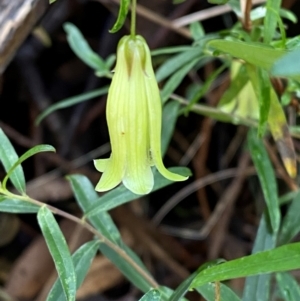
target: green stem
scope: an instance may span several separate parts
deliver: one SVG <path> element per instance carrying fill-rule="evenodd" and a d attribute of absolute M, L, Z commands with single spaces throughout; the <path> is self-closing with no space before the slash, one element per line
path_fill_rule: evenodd
<path fill-rule="evenodd" d="M 130 33 L 133 38 L 136 36 L 136 12 L 137 0 L 132 0 L 131 7 L 131 33 Z"/>

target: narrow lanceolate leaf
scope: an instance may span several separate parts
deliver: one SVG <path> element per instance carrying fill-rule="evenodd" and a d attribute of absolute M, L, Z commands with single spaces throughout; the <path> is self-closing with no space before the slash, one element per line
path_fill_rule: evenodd
<path fill-rule="evenodd" d="M 196 21 L 197 22 L 194 22 L 190 24 L 190 29 L 189 27 L 192 36 L 194 40 L 197 40 L 204 37 L 205 36 L 205 32 L 203 27 L 201 23 Z"/>
<path fill-rule="evenodd" d="M 213 72 L 212 73 L 206 80 L 202 87 L 194 94 L 190 101 L 190 102 L 184 110 L 186 112 L 188 112 L 194 104 L 196 104 L 208 91 L 213 83 L 217 78 L 224 70 L 227 66 L 227 64 L 223 64 L 223 65 Z"/>
<path fill-rule="evenodd" d="M 281 228 L 279 238 L 279 244 L 285 244 L 291 241 L 300 231 L 300 225 L 299 221 L 300 219 L 300 195 L 299 190 L 296 196 L 295 196 L 293 200 L 290 204 L 288 208 L 287 212 L 284 217 Z M 0 205 L 1 207 L 1 202 Z"/>
<path fill-rule="evenodd" d="M 173 134 L 175 127 L 179 111 L 180 104 L 173 100 L 169 102 L 165 105 L 164 105 L 162 114 L 162 126 L 161 147 L 162 157 L 164 156 L 167 150 Z"/>
<path fill-rule="evenodd" d="M 285 115 L 282 106 L 281 106 L 276 93 L 272 87 L 271 89 L 270 96 L 271 98 L 269 114 L 268 118 L 268 122 L 271 133 L 276 143 L 278 150 L 283 162 L 287 172 L 293 178 L 295 178 L 297 174 L 297 167 L 296 156 L 293 143 L 288 127 Z"/>
<path fill-rule="evenodd" d="M 256 131 L 253 129 L 249 131 L 248 138 L 248 143 L 252 159 L 256 168 L 264 196 L 267 207 L 268 214 L 270 219 L 271 227 L 273 232 L 277 232 L 279 228 L 280 222 L 280 214 L 277 187 L 274 171 L 267 152 L 265 148 L 262 140 L 257 137 Z"/>
<path fill-rule="evenodd" d="M 208 283 L 206 284 L 201 286 L 194 289 L 198 292 L 208 301 L 216 301 L 215 287 L 216 283 Z M 221 300 L 224 301 L 241 301 L 241 300 L 235 292 L 226 285 L 225 285 L 221 283 L 220 286 L 220 292 Z"/>
<path fill-rule="evenodd" d="M 300 288 L 298 283 L 294 277 L 288 273 L 277 273 L 276 276 L 277 283 L 279 288 L 280 294 L 285 301 L 299 301 L 300 299 Z"/>
<path fill-rule="evenodd" d="M 259 136 L 262 137 L 265 132 L 267 124 L 270 109 L 271 97 L 270 93 L 271 85 L 269 75 L 266 71 L 261 68 L 257 68 L 258 73 L 259 91 L 259 112 L 260 112 L 258 132 Z"/>
<path fill-rule="evenodd" d="M 69 175 L 68 179 L 71 183 L 72 189 L 74 193 L 76 199 L 78 203 L 82 209 L 86 216 L 90 207 L 97 206 L 101 206 L 101 200 L 98 195 L 95 191 L 94 187 L 88 178 L 82 175 Z M 119 244 L 121 240 L 120 234 L 118 230 L 110 216 L 104 209 L 96 215 L 90 216 L 88 217 L 93 226 L 99 231 L 107 238 L 115 243 Z"/>
<path fill-rule="evenodd" d="M 108 86 L 98 89 L 79 95 L 62 100 L 50 106 L 39 115 L 36 120 L 35 123 L 37 125 L 46 117 L 52 113 L 57 110 L 63 109 L 77 104 L 84 101 L 97 97 L 104 95 L 108 92 Z"/>
<path fill-rule="evenodd" d="M 271 72 L 272 76 L 285 77 L 300 77 L 300 63 L 299 59 L 300 53 L 300 49 L 298 48 L 288 53 L 276 61 L 272 67 Z"/>
<path fill-rule="evenodd" d="M 243 301 L 262 301 L 269 300 L 271 274 L 262 274 L 264 275 L 251 276 L 246 278 L 245 286 L 243 293 Z M 272 231 L 268 222 L 265 214 L 263 214 L 256 237 L 253 249 L 251 254 L 255 254 L 262 251 L 273 249 L 276 245 L 277 233 Z"/>
<path fill-rule="evenodd" d="M 40 227 L 51 255 L 54 261 L 58 275 L 60 279 L 63 290 L 67 301 L 75 301 L 76 289 L 76 275 L 71 255 L 64 237 L 53 215 L 49 209 L 45 206 L 40 208 L 37 216 Z"/>
<path fill-rule="evenodd" d="M 3 196 L 1 196 L 0 199 L 0 212 L 15 213 L 21 214 L 22 213 L 34 213 L 38 212 L 39 208 L 41 208 L 36 205 L 28 202 L 15 199 L 8 199 L 7 197 Z"/>
<path fill-rule="evenodd" d="M 14 149 L 12 145 L 7 137 L 4 133 L 2 129 L 0 127 L 0 160 L 2 163 L 7 173 L 9 171 L 19 158 Z M 26 188 L 25 179 L 23 171 L 21 165 L 18 165 L 12 173 L 10 177 L 10 179 L 15 188 L 21 193 L 24 193 Z"/>
<path fill-rule="evenodd" d="M 110 31 L 112 33 L 114 33 L 120 30 L 122 27 L 126 19 L 126 17 L 128 13 L 130 2 L 130 0 L 120 0 L 120 6 L 118 16 L 116 23 L 115 23 Z"/>
<path fill-rule="evenodd" d="M 52 151 L 50 152 L 55 152 L 55 148 L 53 146 L 49 145 L 37 145 L 30 149 L 21 156 L 13 165 L 7 172 L 7 174 L 4 178 L 2 184 L 3 189 L 6 189 L 6 185 L 7 181 L 12 175 L 13 173 L 16 169 L 19 166 L 27 159 L 32 156 L 38 153 Z"/>
<path fill-rule="evenodd" d="M 187 278 L 178 286 L 169 299 L 169 301 L 177 301 L 182 300 L 182 297 L 186 294 L 195 278 L 199 273 L 200 272 L 210 267 L 218 264 L 224 262 L 224 260 L 222 259 L 218 259 L 206 263 L 201 266 L 200 267 L 199 269 Z"/>
<path fill-rule="evenodd" d="M 192 289 L 209 282 L 220 281 L 237 278 L 254 275 L 298 269 L 300 268 L 300 243 L 293 243 L 267 251 L 261 252 L 217 265 L 213 266 L 202 271 L 196 276 L 190 287 Z"/>
<path fill-rule="evenodd" d="M 130 248 L 126 246 L 122 240 L 119 232 L 109 214 L 105 211 L 100 211 L 95 215 L 89 216 L 87 215 L 88 209 L 97 206 L 101 206 L 101 200 L 96 193 L 92 184 L 87 177 L 80 175 L 71 175 L 67 177 L 70 181 L 77 201 L 85 214 L 85 216 L 100 233 L 112 242 L 122 248 L 124 252 L 134 260 L 140 267 L 146 271 L 146 268 L 138 257 Z M 146 292 L 151 288 L 148 282 L 121 256 L 106 244 L 102 242 L 99 247 L 103 255 L 107 257 L 113 264 L 117 266 L 120 271 L 135 285 L 144 292 Z M 112 193 L 114 190 L 108 193 Z"/>
<path fill-rule="evenodd" d="M 195 65 L 199 62 L 199 61 L 198 57 L 189 62 L 173 74 L 168 80 L 161 91 L 161 96 L 163 105 L 166 101 L 167 101 L 171 94 L 175 91 L 182 81 Z"/>
<path fill-rule="evenodd" d="M 233 56 L 246 61 L 246 62 L 265 69 L 269 70 L 278 59 L 288 52 L 287 51 L 272 48 L 261 43 L 250 43 L 233 41 L 225 40 L 215 40 L 208 42 L 208 46 L 210 46 L 218 50 L 229 54 Z"/>
<path fill-rule="evenodd" d="M 78 289 L 81 285 L 88 271 L 98 249 L 99 245 L 99 241 L 91 241 L 85 244 L 78 249 L 72 256 L 73 263 L 75 271 L 77 277 L 76 288 Z M 48 293 L 47 301 L 67 301 L 61 283 L 58 278 L 52 288 L 49 294 Z"/>
<path fill-rule="evenodd" d="M 272 41 L 276 28 L 277 23 L 279 16 L 279 11 L 281 4 L 281 0 L 267 0 L 266 7 L 267 11 L 266 15 L 264 19 L 264 43 L 268 44 Z"/>
<path fill-rule="evenodd" d="M 80 31 L 74 24 L 70 23 L 65 23 L 64 26 L 64 30 L 65 30 L 67 34 L 67 38 L 69 45 L 72 49 L 75 54 L 84 62 L 89 66 L 97 71 L 106 69 L 106 66 L 102 58 L 95 52 L 91 49 L 89 45 Z"/>
<path fill-rule="evenodd" d="M 161 294 L 159 290 L 155 289 L 151 289 L 151 290 L 147 292 L 144 296 L 141 296 L 143 297 L 138 300 L 140 301 L 160 301 L 161 299 Z"/>
<path fill-rule="evenodd" d="M 175 55 L 166 61 L 159 67 L 156 73 L 156 78 L 158 82 L 159 82 L 165 79 L 187 64 L 189 63 L 196 58 L 201 59 L 199 58 L 203 57 L 202 52 L 202 47 L 193 47 L 193 48 Z"/>

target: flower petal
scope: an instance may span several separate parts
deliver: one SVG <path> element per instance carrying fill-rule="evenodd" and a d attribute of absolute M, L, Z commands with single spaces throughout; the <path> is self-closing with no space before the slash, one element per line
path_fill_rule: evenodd
<path fill-rule="evenodd" d="M 100 180 L 95 189 L 98 191 L 107 191 L 117 186 L 121 182 L 125 172 L 126 156 L 126 146 L 124 134 L 125 131 L 124 126 L 124 120 L 126 117 L 124 114 L 124 102 L 122 98 L 129 98 L 129 92 L 127 87 L 128 83 L 127 67 L 126 65 L 124 53 L 124 45 L 121 43 L 117 53 L 117 63 L 115 69 L 115 71 L 108 94 L 106 113 L 112 152 L 110 158 L 105 161 L 96 161 L 95 165 L 98 170 L 104 172 Z"/>
<path fill-rule="evenodd" d="M 110 190 L 116 187 L 121 182 L 123 175 L 123 171 L 124 167 L 122 162 L 113 158 L 113 154 L 112 154 L 106 165 L 105 170 L 95 188 L 96 191 L 101 192 Z"/>
<path fill-rule="evenodd" d="M 110 160 L 111 159 L 96 159 L 98 160 L 94 160 L 94 165 L 96 169 L 100 172 L 104 172 Z"/>
<path fill-rule="evenodd" d="M 141 53 L 137 44 L 136 47 L 130 48 L 134 51 L 130 75 L 129 87 L 130 96 L 126 101 L 125 115 L 127 116 L 126 121 L 126 149 L 128 150 L 126 155 L 127 161 L 123 183 L 128 189 L 137 194 L 146 194 L 152 191 L 154 183 L 152 171 L 149 162 L 149 136 L 148 127 L 147 104 L 145 82 L 145 76 L 143 70 Z"/>
<path fill-rule="evenodd" d="M 152 65 L 150 52 L 148 47 L 145 47 L 146 55 L 145 68 L 146 78 L 145 76 L 146 85 L 145 83 L 147 97 L 147 101 L 149 122 L 150 148 L 151 156 L 154 163 L 159 172 L 166 178 L 173 181 L 183 181 L 189 178 L 173 173 L 166 169 L 162 161 L 161 150 L 161 129 L 162 109 L 161 100 L 158 86 L 156 80 Z"/>

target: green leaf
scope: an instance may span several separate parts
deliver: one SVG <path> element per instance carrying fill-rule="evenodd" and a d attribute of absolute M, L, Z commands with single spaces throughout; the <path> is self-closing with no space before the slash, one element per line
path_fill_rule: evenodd
<path fill-rule="evenodd" d="M 295 24 L 298 22 L 298 18 L 297 17 L 292 11 L 282 8 L 281 7 L 279 13 L 281 17 L 286 19 L 290 21 Z"/>
<path fill-rule="evenodd" d="M 0 196 L 0 212 L 15 213 L 19 214 L 26 213 L 37 213 L 40 207 L 34 204 L 30 203 L 26 201 L 14 199 L 9 199 L 5 196 Z"/>
<path fill-rule="evenodd" d="M 98 196 L 94 189 L 94 188 L 90 181 L 84 175 L 71 175 L 67 177 L 70 181 L 77 201 L 85 214 L 85 218 L 88 218 L 94 227 L 103 235 L 115 244 L 117 245 L 139 265 L 143 269 L 147 272 L 146 268 L 138 257 L 132 250 L 123 243 L 119 232 L 107 211 L 100 211 L 95 215 L 87 217 L 87 209 L 99 205 L 99 201 L 103 201 Z M 126 261 L 116 252 L 104 243 L 101 243 L 99 247 L 102 253 L 115 264 L 122 273 L 135 285 L 144 292 L 148 291 L 150 287 L 149 283 Z M 114 190 L 110 192 L 116 191 Z"/>
<path fill-rule="evenodd" d="M 199 59 L 197 58 L 189 62 L 183 66 L 172 75 L 165 84 L 161 92 L 162 103 L 164 104 L 168 99 L 170 96 L 176 89 L 180 84 L 182 81 L 195 65 L 198 63 Z"/>
<path fill-rule="evenodd" d="M 173 293 L 169 299 L 169 301 L 177 301 L 181 300 L 182 296 L 183 298 L 184 296 L 189 289 L 190 286 L 192 282 L 196 276 L 198 274 L 194 273 L 191 275 L 182 282 L 181 283 L 176 289 Z"/>
<path fill-rule="evenodd" d="M 276 61 L 274 63 L 271 69 L 271 73 L 273 76 L 284 77 L 293 77 L 300 78 L 300 63 L 299 59 L 300 53 L 300 49 L 298 48 L 288 53 L 280 58 Z"/>
<path fill-rule="evenodd" d="M 205 82 L 202 86 L 195 94 L 190 101 L 190 102 L 183 111 L 188 112 L 194 104 L 196 104 L 208 91 L 213 83 L 221 72 L 225 71 L 224 70 L 227 66 L 228 65 L 224 64 L 222 66 L 217 69 L 207 78 Z"/>
<path fill-rule="evenodd" d="M 216 300 L 215 291 L 215 283 L 208 283 L 199 287 L 195 288 L 195 290 L 199 293 L 208 301 L 214 301 Z M 220 284 L 220 292 L 221 300 L 224 301 L 241 301 L 241 300 L 233 290 L 228 287 L 228 286 L 221 283 Z M 259 300 L 254 300 L 257 301 Z"/>
<path fill-rule="evenodd" d="M 295 190 L 297 191 L 291 191 L 281 196 L 280 196 L 279 200 L 279 204 L 282 205 L 284 205 L 290 203 L 294 198 L 298 197 L 299 191 L 300 190 Z M 283 223 L 284 225 L 284 222 Z"/>
<path fill-rule="evenodd" d="M 62 100 L 50 106 L 39 115 L 36 120 L 35 123 L 37 125 L 46 117 L 53 112 L 57 110 L 66 108 L 77 104 L 90 99 L 104 95 L 108 92 L 108 86 L 99 89 L 93 90 L 93 91 L 78 95 Z"/>
<path fill-rule="evenodd" d="M 161 294 L 159 290 L 155 289 L 151 289 L 151 290 L 147 292 L 144 296 L 141 296 L 143 297 L 138 300 L 140 301 L 160 301 L 161 299 Z"/>
<path fill-rule="evenodd" d="M 279 14 L 279 10 L 281 5 L 281 0 L 267 0 L 266 6 L 267 10 L 266 16 L 264 19 L 264 42 L 265 44 L 269 44 L 272 40 L 274 36 L 276 28 L 278 18 Z"/>
<path fill-rule="evenodd" d="M 67 301 L 75 301 L 76 289 L 76 276 L 72 259 L 69 251 L 68 246 L 62 233 L 53 215 L 49 209 L 45 206 L 42 206 L 38 212 L 37 218 L 48 248 L 53 259 L 62 285 L 65 296 Z"/>
<path fill-rule="evenodd" d="M 203 47 L 194 47 L 189 50 L 178 54 L 165 61 L 158 69 L 156 73 L 156 78 L 158 82 L 159 82 L 165 79 L 184 66 L 189 63 L 196 58 L 199 60 L 203 57 L 202 52 Z"/>
<path fill-rule="evenodd" d="M 197 275 L 198 274 L 202 271 L 217 264 L 222 263 L 225 261 L 222 259 L 217 259 L 206 263 L 199 267 L 197 271 L 192 274 L 187 278 L 178 286 L 169 299 L 169 301 L 177 301 L 181 300 L 189 289 L 191 285 L 191 284 Z"/>
<path fill-rule="evenodd" d="M 287 53 L 286 51 L 272 48 L 261 43 L 257 43 L 241 42 L 225 40 L 217 40 L 219 39 L 208 42 L 208 46 L 212 47 L 218 50 L 229 54 L 240 59 L 242 59 L 249 63 L 262 68 L 268 70 L 273 66 L 274 62 Z"/>
<path fill-rule="evenodd" d="M 263 144 L 263 141 L 257 137 L 255 129 L 251 129 L 248 134 L 248 144 L 251 156 L 257 171 L 267 207 L 268 213 L 270 220 L 271 225 L 274 232 L 278 231 L 280 223 L 280 211 L 278 198 L 277 191 L 277 185 L 273 168 L 271 163 L 267 152 Z"/>
<path fill-rule="evenodd" d="M 201 23 L 199 22 L 195 22 L 191 23 L 190 27 L 190 31 L 192 36 L 194 40 L 197 40 L 205 36 L 205 32 L 203 27 Z"/>
<path fill-rule="evenodd" d="M 17 154 L 16 154 L 15 150 L 7 137 L 4 133 L 2 129 L 0 127 L 0 159 L 4 167 L 6 172 L 8 172 L 14 165 L 18 160 L 19 159 Z M 21 193 L 24 193 L 26 188 L 25 179 L 23 171 L 21 165 L 18 165 L 12 173 L 10 177 L 10 179 L 15 188 Z"/>
<path fill-rule="evenodd" d="M 133 193 L 126 188 L 122 184 L 120 186 L 108 192 L 99 198 L 99 197 L 93 202 L 89 202 L 90 206 L 85 207 L 85 216 L 90 219 L 90 218 L 94 218 L 102 212 L 108 211 L 121 205 L 122 204 L 129 202 L 136 199 L 140 197 L 140 196 Z M 151 191 L 155 191 L 162 188 L 166 186 L 175 183 L 167 179 L 162 176 L 159 172 L 155 172 L 154 177 L 155 180 L 153 190 Z M 177 173 L 184 175 L 190 175 L 190 170 L 185 167 L 174 167 L 168 169 L 172 172 Z M 68 177 L 74 178 L 74 175 Z M 77 178 L 81 176 L 76 175 Z"/>
<path fill-rule="evenodd" d="M 97 251 L 99 247 L 99 241 L 94 240 L 86 243 L 82 246 L 72 255 L 72 259 L 75 270 L 76 276 L 77 276 L 76 289 L 80 287 L 89 269 Z M 65 295 L 60 281 L 57 279 L 49 293 L 46 301 L 66 301 Z"/>
<path fill-rule="evenodd" d="M 120 30 L 122 27 L 126 19 L 126 17 L 128 13 L 130 2 L 130 0 L 120 0 L 120 6 L 117 20 L 110 31 L 112 33 L 114 33 Z"/>
<path fill-rule="evenodd" d="M 192 49 L 192 47 L 190 46 L 171 46 L 173 47 L 168 47 L 155 49 L 151 51 L 151 55 L 152 57 L 155 56 L 167 54 L 173 54 L 175 53 L 187 51 Z"/>
<path fill-rule="evenodd" d="M 69 45 L 75 54 L 86 64 L 97 71 L 106 69 L 106 66 L 103 60 L 97 53 L 93 51 L 80 31 L 74 24 L 67 22 L 68 23 L 64 23 L 63 27 L 65 31 L 67 34 L 67 40 L 69 44 Z"/>
<path fill-rule="evenodd" d="M 294 198 L 292 202 L 289 206 L 287 211 L 283 219 L 281 228 L 279 236 L 279 244 L 285 244 L 291 241 L 300 231 L 300 222 L 299 224 L 300 216 L 300 192 L 298 191 L 297 190 L 297 194 Z"/>
<path fill-rule="evenodd" d="M 276 273 L 276 278 L 281 295 L 285 301 L 299 301 L 300 299 L 300 288 L 298 283 L 293 276 L 288 273 Z"/>
<path fill-rule="evenodd" d="M 269 300 L 270 285 L 271 277 L 270 273 L 261 275 L 247 277 L 244 288 L 243 295 L 243 301 L 262 301 Z M 266 219 L 266 215 L 263 214 L 256 237 L 253 249 L 251 254 L 255 254 L 259 252 L 269 250 L 275 248 L 276 242 L 277 234 L 271 231 L 270 227 Z"/>
<path fill-rule="evenodd" d="M 76 199 L 82 210 L 87 216 L 88 209 L 93 206 L 97 206 L 101 205 L 101 199 L 95 191 L 94 187 L 88 178 L 83 175 L 75 175 L 69 175 L 67 178 L 70 182 Z M 117 244 L 121 243 L 121 237 L 119 232 L 113 221 L 108 213 L 104 210 L 99 212 L 95 215 L 88 217 L 93 226 L 99 231 L 107 238 Z"/>
<path fill-rule="evenodd" d="M 292 243 L 294 244 L 289 244 L 270 250 L 243 257 L 207 268 L 199 273 L 191 284 L 190 289 L 195 288 L 209 282 L 220 281 L 254 275 L 298 269 L 300 268 L 300 243 Z"/>
<path fill-rule="evenodd" d="M 23 162 L 30 157 L 38 153 L 45 152 L 55 152 L 55 148 L 53 146 L 49 145 L 38 145 L 33 147 L 24 153 L 13 165 L 7 172 L 7 173 L 3 180 L 2 185 L 2 186 L 5 191 L 7 181 L 12 175 L 18 166 L 20 166 L 22 163 Z"/>
<path fill-rule="evenodd" d="M 260 138 L 264 135 L 267 125 L 269 115 L 271 99 L 270 91 L 271 87 L 271 83 L 270 81 L 269 74 L 264 70 L 258 67 L 257 71 L 259 87 L 259 98 L 258 96 L 259 104 L 259 121 L 258 134 Z"/>
<path fill-rule="evenodd" d="M 100 249 L 103 255 L 107 257 L 124 275 L 129 281 L 142 291 L 146 292 L 151 289 L 151 287 L 147 280 L 143 277 L 134 269 L 130 263 L 129 263 L 122 257 L 116 252 L 108 246 L 103 243 L 100 244 Z M 141 263 L 140 259 L 136 260 L 138 258 L 135 253 L 128 248 L 124 248 L 125 246 L 122 247 L 128 255 L 128 249 L 132 252 L 129 252 L 130 255 L 134 260 L 141 267 L 150 275 L 146 270 L 145 266 Z M 132 257 L 133 253 L 134 254 L 134 258 Z"/>
<path fill-rule="evenodd" d="M 175 127 L 178 115 L 180 104 L 174 100 L 167 102 L 167 104 L 163 107 L 162 118 L 162 131 L 161 144 L 161 148 L 162 156 L 164 156 L 166 152 L 172 137 Z"/>

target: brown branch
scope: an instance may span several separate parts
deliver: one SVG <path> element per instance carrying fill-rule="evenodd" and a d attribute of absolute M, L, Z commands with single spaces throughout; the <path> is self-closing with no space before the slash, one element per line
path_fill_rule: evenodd
<path fill-rule="evenodd" d="M 243 27 L 245 31 L 250 32 L 251 30 L 251 25 L 252 27 L 250 14 L 251 13 L 252 5 L 252 0 L 246 0 L 245 12 L 244 13 Z"/>

